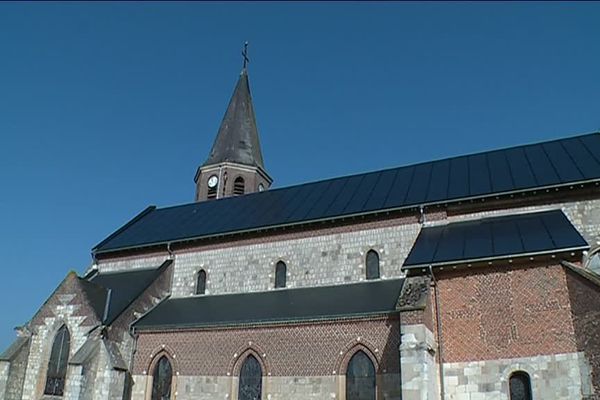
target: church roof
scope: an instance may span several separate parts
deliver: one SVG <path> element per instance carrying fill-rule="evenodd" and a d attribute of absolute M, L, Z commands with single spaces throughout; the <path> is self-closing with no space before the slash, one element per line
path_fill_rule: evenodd
<path fill-rule="evenodd" d="M 225 235 L 348 217 L 373 214 L 423 206 L 440 205 L 469 200 L 491 198 L 552 188 L 567 187 L 600 181 L 600 132 L 585 135 L 463 156 L 315 182 L 240 196 L 158 209 L 151 206 L 95 247 L 94 252 L 100 253 Z"/>
<path fill-rule="evenodd" d="M 106 290 L 106 296 L 102 299 L 98 298 L 94 303 L 98 304 L 102 304 L 103 316 L 104 314 L 103 323 L 107 325 L 113 322 L 133 301 L 137 299 L 148 286 L 153 283 L 164 270 L 173 261 L 169 260 L 157 268 L 137 270 L 129 270 L 120 272 L 102 273 L 94 275 L 89 278 L 90 283 L 98 287 Z M 99 296 L 94 296 L 91 298 L 96 298 Z"/>
<path fill-rule="evenodd" d="M 250 91 L 248 75 L 244 67 L 237 83 L 209 155 L 203 166 L 229 162 L 259 167 L 264 169 L 264 167 L 254 109 Z"/>
<path fill-rule="evenodd" d="M 268 292 L 245 293 L 222 295 L 206 295 L 181 298 L 169 298 L 161 303 L 134 324 L 136 329 L 155 329 L 195 327 L 238 326 L 245 324 L 276 323 L 291 321 L 302 321 L 371 315 L 387 314 L 395 311 L 402 287 L 404 279 L 393 279 L 332 286 L 273 290 Z"/>
<path fill-rule="evenodd" d="M 426 227 L 422 229 L 404 264 L 405 269 L 460 263 L 464 264 L 495 259 L 523 256 L 529 256 L 552 253 L 588 249 L 589 245 L 570 222 L 561 210 L 486 218 L 478 220 L 452 223 L 440 226 Z"/>

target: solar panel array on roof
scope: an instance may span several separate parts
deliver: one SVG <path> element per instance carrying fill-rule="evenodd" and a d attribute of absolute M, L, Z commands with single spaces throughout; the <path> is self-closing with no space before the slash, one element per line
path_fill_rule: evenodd
<path fill-rule="evenodd" d="M 395 310 L 402 287 L 403 279 L 393 279 L 324 287 L 284 289 L 267 292 L 173 298 L 161 303 L 135 323 L 136 329 L 143 329 L 173 327 L 200 327 L 250 323 L 305 320 L 341 316 L 353 316 L 378 313 L 389 313 Z"/>
<path fill-rule="evenodd" d="M 414 165 L 333 179 L 235 197 L 152 210 L 115 233 L 95 247 L 95 251 L 102 252 L 194 238 L 198 238 L 341 217 L 432 204 L 437 204 L 485 196 L 600 180 L 600 134 L 596 133 L 564 139 L 458 157 Z"/>
<path fill-rule="evenodd" d="M 405 262 L 403 267 L 414 268 L 439 264 L 472 262 L 483 260 L 528 254 L 535 254 L 565 250 L 586 249 L 590 247 L 560 209 L 544 212 L 489 218 L 475 221 L 461 222 L 440 226 L 423 228 Z"/>

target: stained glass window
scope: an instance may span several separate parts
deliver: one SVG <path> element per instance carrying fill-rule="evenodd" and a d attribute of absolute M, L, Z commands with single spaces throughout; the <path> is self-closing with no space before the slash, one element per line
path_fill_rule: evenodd
<path fill-rule="evenodd" d="M 349 363 L 346 373 L 346 400 L 375 400 L 376 396 L 376 379 L 375 368 L 370 358 L 362 351 L 359 351 L 354 354 Z"/>
<path fill-rule="evenodd" d="M 254 356 L 250 355 L 245 359 L 240 371 L 239 383 L 238 400 L 261 400 L 262 382 L 262 369 L 257 359 Z"/>
<path fill-rule="evenodd" d="M 366 279 L 377 279 L 380 277 L 379 264 L 379 256 L 377 252 L 373 250 L 368 250 L 366 257 Z"/>
<path fill-rule="evenodd" d="M 197 275 L 196 294 L 205 294 L 206 284 L 206 273 L 204 270 L 200 270 Z"/>
<path fill-rule="evenodd" d="M 286 265 L 283 261 L 279 261 L 276 265 L 275 282 L 275 288 L 282 288 L 286 287 L 286 269 L 287 271 Z"/>
<path fill-rule="evenodd" d="M 49 395 L 62 396 L 64 391 L 65 382 L 70 345 L 70 335 L 67 328 L 64 324 L 58 331 L 54 339 L 49 362 L 48 363 L 48 368 L 45 388 L 44 393 Z"/>
<path fill-rule="evenodd" d="M 166 356 L 162 356 L 156 364 L 153 372 L 152 395 L 151 400 L 170 400 L 171 396 L 172 372 L 171 364 Z"/>
<path fill-rule="evenodd" d="M 510 377 L 509 381 L 510 391 L 510 400 L 532 400 L 531 387 L 531 383 L 530 378 L 528 374 L 522 371 L 514 372 Z"/>

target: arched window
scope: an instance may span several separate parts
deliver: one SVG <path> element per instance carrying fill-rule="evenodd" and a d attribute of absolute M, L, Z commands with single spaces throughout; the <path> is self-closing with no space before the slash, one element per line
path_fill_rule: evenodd
<path fill-rule="evenodd" d="M 249 355 L 244 361 L 240 371 L 238 396 L 238 400 L 261 400 L 262 384 L 262 369 L 257 359 L 253 355 Z"/>
<path fill-rule="evenodd" d="M 287 269 L 286 265 L 283 261 L 279 261 L 276 265 L 275 276 L 275 288 L 282 288 L 286 287 L 286 273 Z"/>
<path fill-rule="evenodd" d="M 70 335 L 67 328 L 64 324 L 58 331 L 54 339 L 48 364 L 46 383 L 44 393 L 45 394 L 57 396 L 62 396 L 64 391 L 65 381 L 66 376 L 68 359 L 70 348 Z"/>
<path fill-rule="evenodd" d="M 346 400 L 375 400 L 376 396 L 376 379 L 375 368 L 370 358 L 363 351 L 359 351 L 354 354 L 349 363 L 346 373 Z"/>
<path fill-rule="evenodd" d="M 380 276 L 379 260 L 379 256 L 377 252 L 373 250 L 368 250 L 366 257 L 366 279 L 378 279 Z"/>
<path fill-rule="evenodd" d="M 513 373 L 510 377 L 509 381 L 510 393 L 510 400 L 532 400 L 531 383 L 530 377 L 526 372 L 522 371 L 518 371 Z"/>
<path fill-rule="evenodd" d="M 156 364 L 153 371 L 152 394 L 151 400 L 170 400 L 171 396 L 171 389 L 173 373 L 171 364 L 167 357 L 163 355 Z"/>
<path fill-rule="evenodd" d="M 241 177 L 237 177 L 234 182 L 233 194 L 236 196 L 245 194 L 245 183 L 243 178 Z"/>
<path fill-rule="evenodd" d="M 206 273 L 203 269 L 198 272 L 197 276 L 196 289 L 195 294 L 199 295 L 201 294 L 205 294 L 206 286 Z"/>

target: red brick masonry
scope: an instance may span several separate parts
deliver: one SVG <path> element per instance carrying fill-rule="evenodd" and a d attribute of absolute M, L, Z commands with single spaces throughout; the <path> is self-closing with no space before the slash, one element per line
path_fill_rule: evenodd
<path fill-rule="evenodd" d="M 375 360 L 378 373 L 399 373 L 399 333 L 397 316 L 379 319 L 330 322 L 232 329 L 173 331 L 167 332 L 140 332 L 134 363 L 134 374 L 141 374 L 148 370 L 154 356 L 164 348 L 171 356 L 174 362 L 174 369 L 182 375 L 211 376 L 223 376 L 234 373 L 234 367 L 240 355 L 250 349 L 260 356 L 266 370 L 262 373 L 274 376 L 319 376 L 336 374 L 345 367 L 349 357 L 359 348 L 367 351 Z"/>

